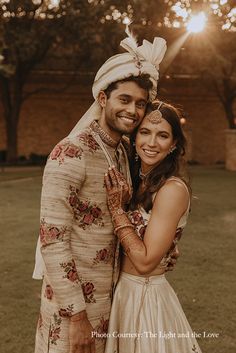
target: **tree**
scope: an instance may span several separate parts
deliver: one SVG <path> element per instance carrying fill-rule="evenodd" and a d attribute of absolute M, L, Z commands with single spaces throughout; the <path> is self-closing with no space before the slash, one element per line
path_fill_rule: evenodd
<path fill-rule="evenodd" d="M 236 129 L 236 119 L 234 115 L 233 108 L 236 97 L 236 35 L 235 31 L 236 11 L 235 2 L 231 0 L 214 0 L 210 1 L 198 0 L 179 0 L 174 2 L 169 0 L 165 1 L 169 8 L 162 8 L 164 11 L 162 23 L 155 17 L 156 15 L 154 2 L 148 3 L 149 9 L 149 13 L 145 12 L 139 22 L 144 26 L 156 30 L 161 29 L 163 32 L 163 26 L 172 29 L 172 39 L 176 40 L 177 36 L 183 36 L 183 30 L 191 17 L 197 13 L 202 12 L 206 14 L 208 20 L 205 30 L 202 34 L 191 34 L 186 36 L 186 40 L 182 47 L 185 51 L 180 51 L 175 60 L 169 69 L 169 72 L 178 71 L 183 73 L 183 68 L 190 73 L 199 75 L 206 80 L 211 81 L 216 94 L 223 106 L 228 123 L 229 129 Z M 192 72 L 193 68 L 198 68 L 198 72 Z"/>
<path fill-rule="evenodd" d="M 6 125 L 7 143 L 7 162 L 15 162 L 17 159 L 17 132 L 21 108 L 23 103 L 29 94 L 25 95 L 24 88 L 26 83 L 32 70 L 44 60 L 48 53 L 59 49 L 65 47 L 65 43 L 70 43 L 70 46 L 76 47 L 77 52 L 81 54 L 81 62 L 83 61 L 83 57 L 82 53 L 87 53 L 85 63 L 90 63 L 88 59 L 89 50 L 101 39 L 94 23 L 96 18 L 100 19 L 106 8 L 98 1 L 93 2 L 72 0 L 20 0 L 16 1 L 0 0 L 0 21 L 1 29 L 0 48 L 1 52 L 0 75 L 0 94 L 4 117 Z M 89 55 L 90 59 L 95 56 Z"/>
<path fill-rule="evenodd" d="M 65 55 L 66 51 L 62 49 L 67 47 L 69 55 L 75 59 L 70 61 L 71 65 L 70 69 L 81 70 L 96 69 L 108 57 L 116 52 L 119 47 L 119 42 L 124 36 L 124 25 L 128 20 L 133 21 L 132 25 L 139 36 L 140 41 L 144 37 L 152 40 L 155 35 L 163 35 L 167 29 L 172 29 L 174 39 L 178 33 L 177 29 L 185 28 L 186 23 L 195 11 L 204 11 L 208 14 L 212 37 L 210 41 L 213 51 L 218 53 L 216 57 L 218 68 L 212 76 L 211 63 L 212 53 L 207 46 L 202 53 L 204 58 L 204 71 L 211 78 L 217 93 L 223 103 L 230 127 L 235 129 L 235 121 L 232 108 L 235 97 L 235 73 L 234 68 L 235 54 L 228 50 L 227 61 L 225 54 L 226 40 L 223 38 L 226 32 L 233 36 L 233 18 L 235 22 L 235 11 L 233 7 L 234 0 L 214 0 L 210 1 L 200 0 L 192 0 L 166 1 L 150 0 L 146 2 L 142 0 L 82 0 L 0 0 L 0 56 L 0 92 L 7 132 L 7 160 L 12 162 L 17 160 L 17 130 L 22 104 L 29 95 L 25 94 L 24 87 L 32 71 L 50 55 L 57 53 Z"/>

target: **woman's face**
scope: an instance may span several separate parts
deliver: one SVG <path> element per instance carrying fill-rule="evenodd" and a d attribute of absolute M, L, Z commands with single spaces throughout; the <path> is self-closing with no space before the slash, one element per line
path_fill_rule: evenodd
<path fill-rule="evenodd" d="M 170 148 L 175 146 L 175 142 L 173 139 L 172 129 L 170 124 L 163 118 L 159 117 L 160 118 L 153 119 L 153 112 L 146 115 L 141 123 L 136 136 L 136 150 L 141 160 L 142 173 L 146 173 L 152 169 L 162 161 L 170 152 Z"/>

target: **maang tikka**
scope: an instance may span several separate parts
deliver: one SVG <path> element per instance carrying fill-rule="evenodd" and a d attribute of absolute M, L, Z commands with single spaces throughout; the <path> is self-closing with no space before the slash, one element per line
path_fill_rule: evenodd
<path fill-rule="evenodd" d="M 163 121 L 163 117 L 162 114 L 159 109 L 160 109 L 163 103 L 164 102 L 160 102 L 156 110 L 154 110 L 149 114 L 148 114 L 147 118 L 150 122 L 154 124 L 158 124 L 162 122 Z"/>

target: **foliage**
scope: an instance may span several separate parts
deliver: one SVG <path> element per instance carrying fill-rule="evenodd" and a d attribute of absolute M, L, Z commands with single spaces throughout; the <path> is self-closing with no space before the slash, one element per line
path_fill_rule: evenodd
<path fill-rule="evenodd" d="M 7 161 L 15 161 L 17 157 L 17 131 L 20 113 L 23 102 L 30 94 L 25 95 L 24 87 L 33 69 L 42 67 L 43 63 L 49 68 L 56 69 L 62 61 L 67 70 L 74 72 L 81 71 L 94 71 L 110 56 L 117 52 L 120 40 L 124 37 L 124 22 L 133 21 L 132 26 L 140 39 L 147 38 L 151 40 L 157 35 L 165 36 L 166 29 L 185 28 L 186 22 L 193 13 L 200 10 L 207 12 L 209 19 L 209 26 L 214 29 L 211 44 L 222 59 L 217 60 L 217 76 L 211 76 L 211 61 L 212 53 L 206 48 L 201 52 L 204 59 L 204 69 L 208 76 L 213 77 L 214 87 L 222 102 L 231 128 L 236 127 L 232 106 L 235 98 L 235 71 L 231 68 L 235 55 L 227 57 L 227 65 L 225 59 L 225 41 L 216 43 L 216 39 L 221 37 L 222 28 L 234 34 L 235 9 L 233 0 L 196 0 L 163 1 L 153 0 L 146 1 L 140 0 L 83 0 L 0 0 L 0 94 L 6 126 L 7 136 Z M 172 30 L 172 39 L 176 37 Z"/>

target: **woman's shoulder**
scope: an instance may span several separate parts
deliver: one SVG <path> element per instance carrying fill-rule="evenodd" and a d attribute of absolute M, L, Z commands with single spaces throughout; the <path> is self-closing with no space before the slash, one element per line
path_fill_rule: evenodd
<path fill-rule="evenodd" d="M 174 176 L 170 176 L 165 182 L 155 195 L 153 195 L 153 206 L 159 202 L 171 204 L 171 203 L 178 204 L 183 204 L 183 206 L 190 203 L 190 192 L 188 187 L 185 181 L 179 177 Z"/>

